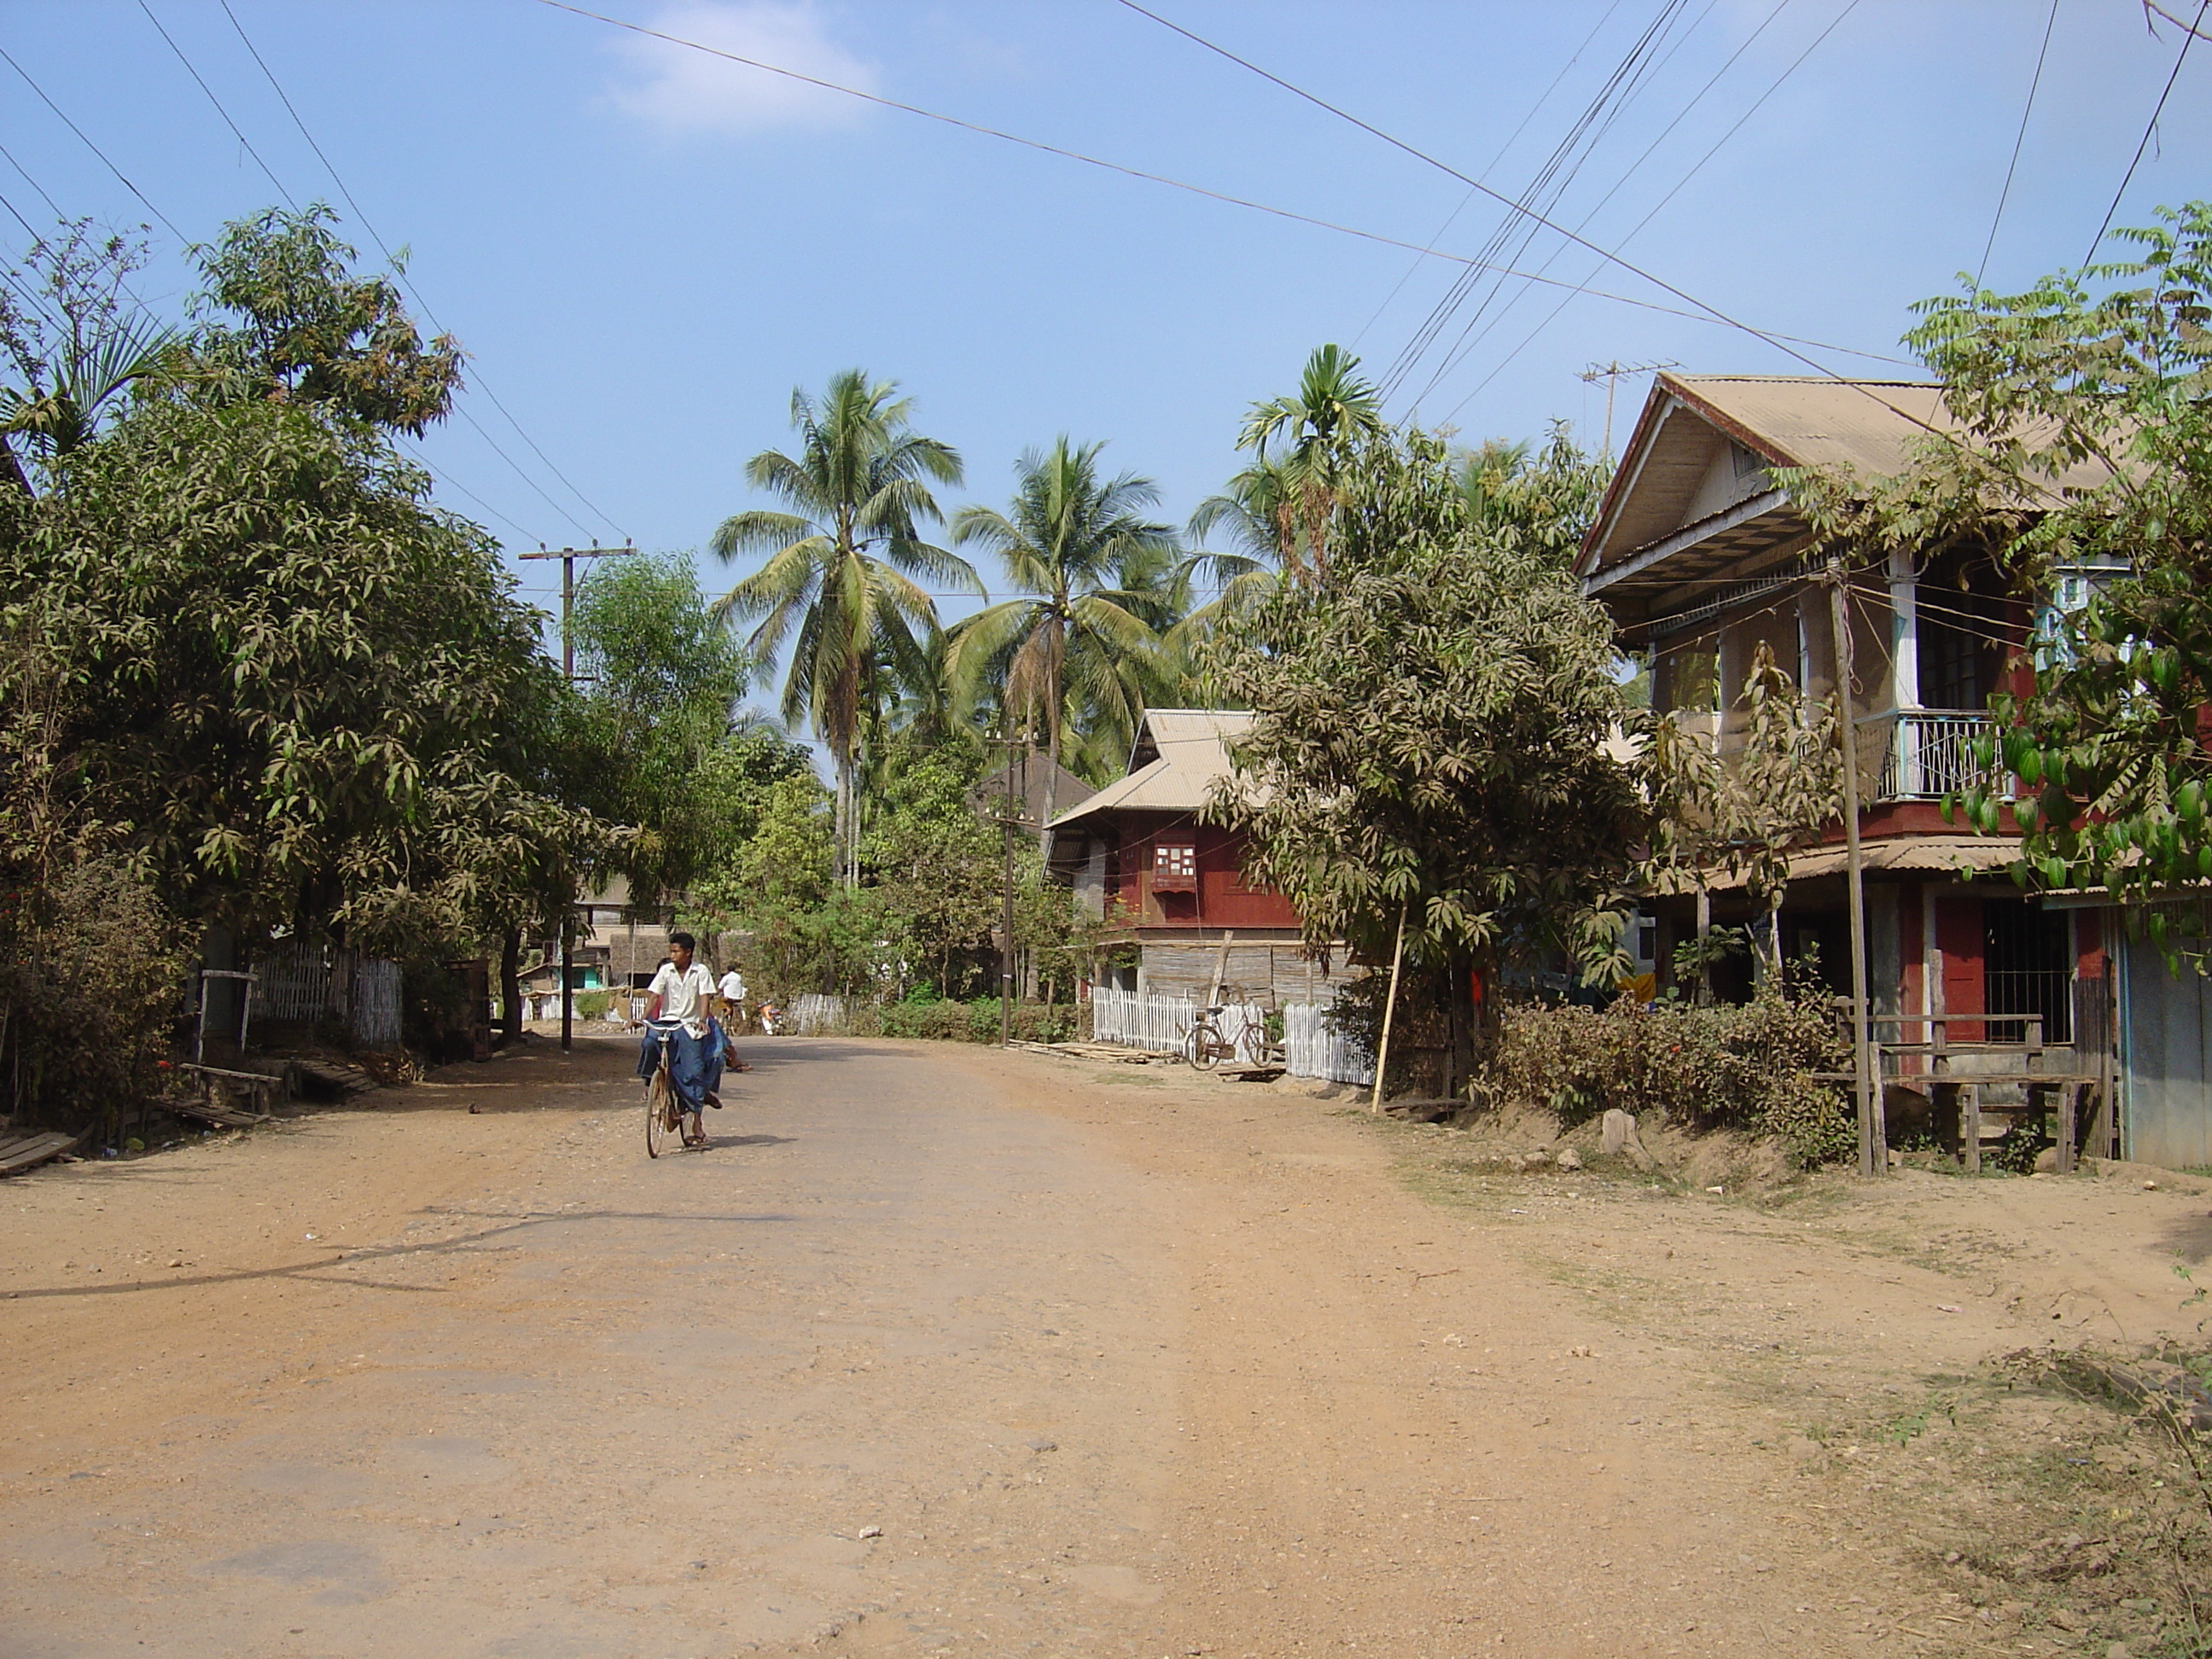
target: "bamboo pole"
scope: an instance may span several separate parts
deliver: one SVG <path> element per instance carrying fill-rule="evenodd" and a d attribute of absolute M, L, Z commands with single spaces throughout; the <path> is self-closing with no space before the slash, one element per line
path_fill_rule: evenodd
<path fill-rule="evenodd" d="M 1395 993 L 1400 974 L 1407 917 L 1407 905 L 1402 903 L 1393 955 L 1389 988 L 1377 1051 L 1370 1103 L 1370 1115 L 1379 1115 L 1395 1011 Z"/>
<path fill-rule="evenodd" d="M 1844 564 L 1840 556 L 1831 556 L 1828 571 L 1832 623 L 1832 657 L 1835 666 L 1843 780 L 1850 959 L 1853 1064 L 1859 1170 L 1863 1177 L 1886 1173 L 1887 1155 L 1875 1105 L 1869 1023 L 1868 964 L 1855 721 L 1850 702 L 1853 652 Z"/>

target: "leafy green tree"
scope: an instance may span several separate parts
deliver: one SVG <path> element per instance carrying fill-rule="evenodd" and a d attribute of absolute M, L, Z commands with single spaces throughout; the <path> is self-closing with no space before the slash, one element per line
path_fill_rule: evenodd
<path fill-rule="evenodd" d="M 1372 384 L 1357 374 L 1359 359 L 1331 343 L 1317 349 L 1308 359 L 1297 392 L 1255 404 L 1248 413 L 1237 441 L 1267 464 L 1269 445 L 1287 440 L 1287 452 L 1276 461 L 1287 498 L 1271 502 L 1280 568 L 1297 579 L 1327 573 L 1329 527 L 1346 471 L 1367 447 L 1385 436 L 1380 396 Z M 1287 508 L 1289 499 L 1296 501 L 1295 514 Z"/>
<path fill-rule="evenodd" d="M 1109 729 L 1127 745 L 1157 674 L 1153 659 L 1160 641 L 1144 613 L 1165 608 L 1159 581 L 1179 552 L 1172 529 L 1143 516 L 1159 499 L 1153 482 L 1130 472 L 1102 478 L 1097 463 L 1103 444 L 1074 446 L 1063 434 L 1046 452 L 1028 452 L 1017 463 L 1017 492 L 1006 513 L 974 505 L 956 514 L 951 528 L 955 545 L 983 545 L 997 556 L 1018 597 L 986 608 L 953 629 L 947 672 L 969 705 L 987 678 L 996 684 L 1002 710 L 1025 730 L 1042 726 L 1049 758 L 1043 817 L 1053 815 L 1052 782 L 1061 758 L 1065 729 Z"/>
<path fill-rule="evenodd" d="M 806 992 L 850 992 L 874 988 L 887 927 L 873 890 L 854 890 L 838 879 L 832 805 L 829 794 L 811 770 L 783 778 L 769 786 L 753 833 L 721 869 L 702 879 L 695 893 L 700 908 L 735 925 L 738 958 L 758 995 L 776 1001 Z"/>
<path fill-rule="evenodd" d="M 602 816 L 637 827 L 617 861 L 637 907 L 655 909 L 723 861 L 749 834 L 764 784 L 805 765 L 804 752 L 772 731 L 738 720 L 735 707 L 750 676 L 747 658 L 710 611 L 688 556 L 667 555 L 605 561 L 579 586 L 572 627 L 585 688 L 576 704 L 575 749 L 589 763 L 574 785 Z"/>
<path fill-rule="evenodd" d="M 787 723 L 809 719 L 830 750 L 836 777 L 836 815 L 842 874 L 848 885 L 857 882 L 859 816 L 854 797 L 860 738 L 889 686 L 875 670 L 886 662 L 915 677 L 922 673 L 922 639 L 936 620 L 934 600 L 916 578 L 981 591 L 965 561 L 923 540 L 921 527 L 941 517 L 928 483 L 957 484 L 961 462 L 951 447 L 911 431 L 911 400 L 896 397 L 894 382 L 872 382 L 857 368 L 835 374 L 819 403 L 800 388 L 792 394 L 792 422 L 802 438 L 798 456 L 765 450 L 747 463 L 750 485 L 781 500 L 790 511 L 746 511 L 726 519 L 714 533 L 712 550 L 724 560 L 764 552 L 765 562 L 725 595 L 717 610 L 726 619 L 758 619 L 747 643 L 763 665 L 792 647 L 781 702 Z"/>
<path fill-rule="evenodd" d="M 1967 793 L 1964 810 L 1981 830 L 1995 834 L 2010 816 L 2023 833 L 2022 882 L 2106 890 L 2166 940 L 2169 919 L 2160 902 L 2212 876 L 2212 757 L 2203 743 L 2212 694 L 2212 204 L 2195 201 L 2150 227 L 2114 232 L 2137 256 L 2051 275 L 2018 295 L 1976 288 L 1923 302 L 1909 342 L 1941 379 L 1951 431 L 1923 439 L 1900 474 L 1879 480 L 1792 472 L 1778 478 L 1808 501 L 1829 542 L 1856 556 L 1964 546 L 1987 550 L 2036 603 L 2059 599 L 2087 573 L 2086 602 L 2047 609 L 2037 641 L 2014 665 L 2027 683 L 1991 699 L 1996 733 L 1984 744 L 1990 782 Z"/>
<path fill-rule="evenodd" d="M 1716 946 L 1709 926 L 1708 884 L 1719 872 L 1742 873 L 1756 912 L 1765 919 L 1765 969 L 1779 976 L 1784 968 L 1776 919 L 1787 891 L 1790 851 L 1840 816 L 1842 801 L 1837 707 L 1832 700 L 1808 702 L 1763 642 L 1755 648 L 1739 705 L 1747 711 L 1741 742 L 1724 761 L 1704 733 L 1685 728 L 1675 712 L 1656 715 L 1647 707 L 1629 708 L 1624 725 L 1637 740 L 1637 757 L 1631 768 L 1650 810 L 1645 880 L 1666 891 L 1694 888 L 1698 896 L 1698 937 L 1686 960 L 1696 977 L 1698 1000 L 1709 1000 L 1709 975 L 1717 953 L 1734 947 L 1729 941 Z"/>
<path fill-rule="evenodd" d="M 1540 968 L 1565 957 L 1592 973 L 1617 969 L 1645 820 L 1637 787 L 1604 746 L 1623 710 L 1606 615 L 1583 599 L 1553 546 L 1565 527 L 1549 520 L 1478 524 L 1440 441 L 1411 430 L 1370 442 L 1337 466 L 1328 581 L 1285 585 L 1242 627 L 1222 636 L 1216 670 L 1225 690 L 1252 709 L 1255 721 L 1210 809 L 1220 820 L 1251 832 L 1253 871 L 1292 902 L 1315 947 L 1343 939 L 1368 960 L 1389 961 L 1401 927 L 1412 964 L 1406 1011 L 1432 1024 L 1444 1064 L 1426 1085 L 1455 1094 L 1466 1083 L 1492 1027 L 1500 969 Z M 1537 496 L 1586 523 L 1595 495 Z"/>
<path fill-rule="evenodd" d="M 969 799 L 975 777 L 950 757 L 921 750 L 908 752 L 892 781 L 885 805 L 863 849 L 877 899 L 900 949 L 930 969 L 930 976 L 944 996 L 957 995 L 955 960 L 988 943 L 1000 915 L 1004 865 L 1000 835 L 980 819 Z"/>
<path fill-rule="evenodd" d="M 211 318 L 193 335 L 191 374 L 205 397 L 302 402 L 368 425 L 418 434 L 447 415 L 461 383 L 464 353 L 449 336 L 424 343 L 392 278 L 354 275 L 356 251 L 337 237 L 335 214 L 319 203 L 299 213 L 277 209 L 229 225 L 216 244 L 195 247 L 207 287 L 198 308 Z"/>
<path fill-rule="evenodd" d="M 517 602 L 488 538 L 427 506 L 428 477 L 296 408 L 259 403 L 216 411 L 166 403 L 143 409 L 67 459 L 64 487 L 38 501 L 0 550 L 0 632 L 43 642 L 64 667 L 66 706 L 52 731 L 66 810 L 128 849 L 167 900 L 187 915 L 243 930 L 335 924 L 392 951 L 465 926 L 482 868 L 511 841 L 586 847 L 596 833 L 588 822 L 495 763 L 509 710 L 555 693 L 537 642 L 536 615 Z M 12 708 L 43 693 L 21 678 L 38 658 L 0 656 L 0 705 Z"/>

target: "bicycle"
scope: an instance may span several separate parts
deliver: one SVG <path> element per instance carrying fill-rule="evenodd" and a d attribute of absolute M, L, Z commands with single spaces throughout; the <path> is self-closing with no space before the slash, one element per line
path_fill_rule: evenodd
<path fill-rule="evenodd" d="M 1247 1067 L 1256 1070 L 1284 1063 L 1284 1045 L 1270 1041 L 1266 1032 L 1266 1015 L 1256 1000 L 1245 997 L 1239 1000 L 1215 1004 L 1197 1011 L 1185 1036 L 1181 1057 L 1196 1071 L 1211 1071 L 1221 1060 L 1241 1060 Z M 1224 1036 L 1218 1017 L 1233 1008 L 1244 1012 L 1243 1023 L 1234 1038 Z"/>
<path fill-rule="evenodd" d="M 1209 1006 L 1195 1012 L 1184 1036 L 1181 1057 L 1195 1071 L 1210 1072 L 1221 1059 L 1236 1057 L 1237 1045 L 1223 1037 L 1216 1017 L 1228 1011 L 1228 1004 Z"/>
<path fill-rule="evenodd" d="M 659 1055 L 657 1067 L 646 1085 L 647 1124 L 646 1133 L 648 1158 L 657 1158 L 669 1137 L 680 1135 L 684 1103 L 673 1086 L 670 1054 L 676 1026 L 672 1024 L 654 1029 Z"/>

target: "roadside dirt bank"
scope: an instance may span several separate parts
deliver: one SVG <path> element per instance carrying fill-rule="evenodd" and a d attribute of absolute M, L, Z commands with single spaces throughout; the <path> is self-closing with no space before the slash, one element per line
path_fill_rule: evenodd
<path fill-rule="evenodd" d="M 2047 1583 L 1986 1596 L 1954 1534 L 2001 1533 L 2027 1500 L 1972 1473 L 2015 1459 L 2022 1437 L 2073 1442 L 2091 1410 L 2041 1393 L 1976 1394 L 1991 1357 L 2051 1340 L 2187 1330 L 2185 1268 L 2212 1254 L 2205 1183 L 2127 1176 L 1972 1183 L 1914 1174 L 1869 1194 L 1837 1183 L 1765 1208 L 1613 1178 L 1455 1167 L 1464 1140 L 1277 1090 L 946 1044 L 757 1040 L 710 1153 L 647 1162 L 623 1042 L 587 1036 L 567 1060 L 547 1044 L 276 1129 L 124 1164 L 65 1166 L 1 1186 L 0 1655 L 720 1655 L 748 1651 L 1102 1655 L 2045 1652 L 2120 1638 Z M 2157 1639 L 2167 1614 L 2125 1609 L 2126 1640 Z"/>

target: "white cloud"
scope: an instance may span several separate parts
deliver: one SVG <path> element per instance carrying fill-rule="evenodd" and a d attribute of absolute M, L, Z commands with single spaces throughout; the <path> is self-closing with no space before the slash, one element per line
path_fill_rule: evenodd
<path fill-rule="evenodd" d="M 821 128 L 852 125 L 869 109 L 858 100 L 663 40 L 626 33 L 613 49 L 629 60 L 633 74 L 611 93 L 616 106 L 672 132 L 744 133 L 778 128 Z M 864 91 L 878 90 L 877 70 L 831 40 L 817 9 L 802 0 L 679 0 L 652 15 L 646 24 L 667 34 Z"/>

